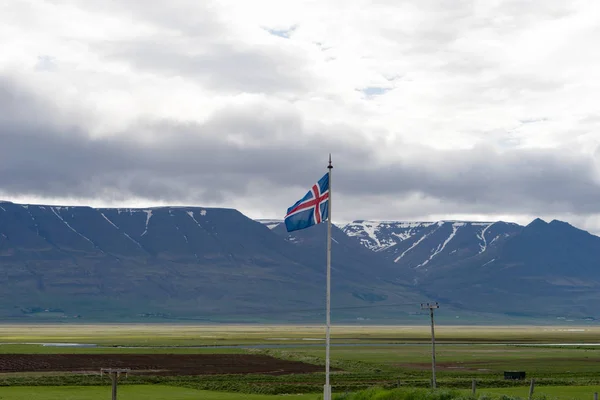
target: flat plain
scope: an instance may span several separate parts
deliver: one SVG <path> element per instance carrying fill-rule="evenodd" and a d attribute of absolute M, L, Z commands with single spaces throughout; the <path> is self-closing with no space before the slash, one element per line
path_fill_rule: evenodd
<path fill-rule="evenodd" d="M 94 398 L 94 390 L 107 391 L 109 380 L 99 374 L 98 356 L 107 357 L 100 363 L 127 367 L 127 358 L 147 361 L 137 366 L 131 361 L 132 375 L 120 382 L 120 389 L 141 393 L 149 387 L 176 391 L 189 390 L 226 396 L 221 398 L 246 398 L 250 394 L 266 396 L 300 394 L 313 398 L 321 392 L 324 381 L 324 328 L 320 326 L 280 325 L 273 326 L 241 325 L 163 325 L 159 324 L 89 325 L 40 325 L 1 325 L 0 333 L 0 398 L 8 398 L 15 391 L 46 392 L 49 397 L 51 392 L 82 391 L 77 398 Z M 573 398 L 573 393 L 582 391 L 591 395 L 600 387 L 600 326 L 513 326 L 509 327 L 479 326 L 439 326 L 436 330 L 437 379 L 439 388 L 468 389 L 475 378 L 480 392 L 520 394 L 527 389 L 530 378 L 535 378 L 536 384 L 557 398 Z M 405 387 L 426 388 L 430 386 L 431 370 L 430 330 L 428 326 L 333 326 L 332 331 L 332 384 L 336 393 L 356 391 L 375 386 L 386 388 Z M 203 373 L 201 364 L 214 365 L 212 361 L 201 361 L 203 356 L 239 356 L 244 362 L 235 362 L 237 369 Z M 279 360 L 281 367 L 288 361 L 304 368 L 288 371 L 258 365 L 262 356 L 263 360 Z M 503 373 L 508 370 L 526 371 L 527 379 L 520 381 L 504 380 Z M 186 370 L 178 358 L 194 356 L 201 357 L 191 363 L 200 367 Z M 27 362 L 28 357 L 49 357 L 40 369 Z M 77 359 L 77 369 L 55 360 L 67 360 L 67 354 Z M 17 368 L 3 367 L 3 360 L 19 360 Z M 169 366 L 182 365 L 181 373 L 168 373 Z M 186 399 L 188 395 L 172 392 L 171 399 Z"/>
<path fill-rule="evenodd" d="M 247 325 L 221 324 L 215 325 L 149 324 L 7 324 L 0 326 L 0 340 L 5 343 L 9 342 L 20 343 L 42 342 L 63 343 L 88 343 L 110 345 L 196 346 L 202 345 L 289 343 L 305 343 L 324 339 L 324 327 L 320 325 Z M 527 326 L 436 326 L 436 340 L 442 342 L 469 343 L 483 343 L 487 342 L 500 343 L 598 343 L 600 339 L 600 326 Z M 422 342 L 430 340 L 430 326 L 392 326 L 378 325 L 368 326 L 348 325 L 338 326 L 334 325 L 331 330 L 333 343 L 375 343 Z"/>

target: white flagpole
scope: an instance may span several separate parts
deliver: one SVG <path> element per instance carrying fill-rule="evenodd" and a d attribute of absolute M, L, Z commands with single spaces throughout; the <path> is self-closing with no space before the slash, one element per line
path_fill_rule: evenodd
<path fill-rule="evenodd" d="M 328 215 L 327 238 L 327 284 L 326 307 L 326 380 L 324 390 L 324 400 L 331 400 L 330 371 L 330 299 L 331 277 L 331 243 L 332 211 L 332 198 L 331 183 L 332 171 L 331 154 L 329 154 L 329 161 L 328 170 L 329 180 Z"/>

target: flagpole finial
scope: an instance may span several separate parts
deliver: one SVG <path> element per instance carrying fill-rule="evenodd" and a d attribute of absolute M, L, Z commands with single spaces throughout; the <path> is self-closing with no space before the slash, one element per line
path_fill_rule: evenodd
<path fill-rule="evenodd" d="M 331 152 L 329 155 L 329 163 L 327 168 L 330 169 L 332 169 L 333 168 L 331 158 Z"/>

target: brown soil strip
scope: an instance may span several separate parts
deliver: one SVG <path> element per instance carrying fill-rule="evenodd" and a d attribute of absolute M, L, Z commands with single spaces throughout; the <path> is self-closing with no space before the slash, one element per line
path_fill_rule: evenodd
<path fill-rule="evenodd" d="M 295 361 L 283 360 L 263 355 L 223 354 L 107 354 L 0 354 L 0 373 L 13 372 L 70 372 L 77 373 L 90 372 L 99 373 L 101 368 L 130 368 L 134 374 L 170 376 L 232 374 L 258 374 L 279 375 L 320 372 L 324 371 L 324 367 Z"/>

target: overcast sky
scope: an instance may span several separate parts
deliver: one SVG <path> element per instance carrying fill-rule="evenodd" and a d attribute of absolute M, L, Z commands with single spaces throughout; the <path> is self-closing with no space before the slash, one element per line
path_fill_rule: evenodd
<path fill-rule="evenodd" d="M 0 3 L 0 197 L 15 202 L 105 206 L 196 205 L 234 207 L 252 218 L 280 218 L 326 171 L 328 153 L 333 153 L 333 222 L 358 219 L 413 220 L 464 219 L 530 222 L 533 218 L 560 219 L 600 234 L 600 1 L 338 0 L 201 0 L 97 0 L 10 0 Z"/>

